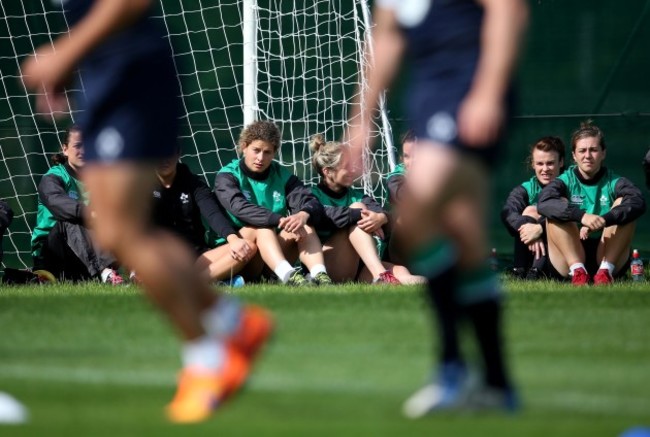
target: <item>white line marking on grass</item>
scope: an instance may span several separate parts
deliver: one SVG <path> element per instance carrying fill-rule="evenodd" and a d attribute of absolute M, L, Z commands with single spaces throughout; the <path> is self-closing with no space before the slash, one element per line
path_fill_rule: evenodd
<path fill-rule="evenodd" d="M 626 415 L 645 415 L 650 409 L 650 400 L 646 397 L 623 396 L 608 395 L 599 393 L 595 393 L 571 391 L 559 391 L 553 394 L 539 394 L 534 398 L 538 403 L 542 403 L 546 406 L 551 406 L 555 409 L 567 410 L 579 412 L 593 412 Z"/>
<path fill-rule="evenodd" d="M 129 386 L 172 387 L 175 383 L 175 377 L 173 373 L 159 370 L 112 370 L 95 368 L 12 365 L 0 364 L 0 379 L 13 379 L 58 382 L 84 384 L 112 384 Z M 283 392 L 321 392 L 358 394 L 373 393 L 397 393 L 391 389 L 386 390 L 374 384 L 355 381 L 310 380 L 306 378 L 298 378 L 290 374 L 269 374 L 267 371 L 260 374 L 253 374 L 248 385 L 256 390 Z"/>
<path fill-rule="evenodd" d="M 108 384 L 144 387 L 173 387 L 175 383 L 174 373 L 160 370 L 114 370 L 95 368 L 16 365 L 0 364 L 0 381 L 10 379 L 79 384 Z M 619 396 L 596 393 L 572 391 L 558 391 L 553 393 L 529 393 L 529 397 L 524 399 L 527 411 L 533 411 L 537 408 L 567 412 L 593 413 L 609 415 L 635 416 L 646 414 L 650 409 L 650 400 L 644 397 L 634 396 Z M 247 388 L 254 391 L 291 393 L 295 392 L 358 395 L 375 395 L 379 394 L 398 397 L 405 396 L 405 388 L 388 387 L 357 380 L 339 380 L 335 381 L 285 374 L 263 372 L 253 375 Z"/>

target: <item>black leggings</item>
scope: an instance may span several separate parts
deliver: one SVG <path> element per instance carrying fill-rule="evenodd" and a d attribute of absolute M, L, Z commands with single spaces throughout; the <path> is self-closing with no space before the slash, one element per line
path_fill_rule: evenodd
<path fill-rule="evenodd" d="M 88 230 L 81 225 L 67 222 L 57 222 L 48 235 L 41 252 L 41 259 L 34 259 L 34 270 L 44 269 L 49 271 L 60 280 L 80 281 L 98 277 L 104 268 L 109 267 L 115 264 L 114 258 L 95 247 L 90 237 Z"/>

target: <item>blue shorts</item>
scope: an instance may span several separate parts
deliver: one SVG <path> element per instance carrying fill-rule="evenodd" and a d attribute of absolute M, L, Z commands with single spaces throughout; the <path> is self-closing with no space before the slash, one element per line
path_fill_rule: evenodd
<path fill-rule="evenodd" d="M 465 73 L 465 77 L 460 75 L 443 80 L 416 83 L 411 89 L 407 100 L 410 125 L 418 138 L 442 144 L 474 156 L 490 167 L 496 162 L 499 156 L 499 141 L 482 148 L 469 147 L 462 143 L 458 135 L 458 125 L 457 121 L 459 108 L 469 90 L 473 76 L 471 70 Z M 512 100 L 509 94 L 506 104 L 506 113 L 509 114 Z"/>
<path fill-rule="evenodd" d="M 119 55 L 106 58 L 88 65 L 83 65 L 81 75 L 84 92 L 77 100 L 82 111 L 78 121 L 84 137 L 85 155 L 86 162 L 110 163 L 122 161 L 152 162 L 173 155 L 177 148 L 178 127 L 181 106 L 179 85 L 171 55 L 167 50 L 161 50 L 142 56 L 123 59 Z"/>

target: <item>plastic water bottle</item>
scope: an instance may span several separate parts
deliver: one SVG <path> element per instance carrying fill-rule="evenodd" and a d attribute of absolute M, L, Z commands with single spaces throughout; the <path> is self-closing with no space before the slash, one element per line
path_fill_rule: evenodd
<path fill-rule="evenodd" d="M 499 262 L 498 260 L 496 248 L 492 248 L 488 262 L 489 267 L 491 271 L 497 272 L 499 269 Z"/>
<path fill-rule="evenodd" d="M 231 278 L 227 280 L 218 282 L 219 285 L 229 287 L 236 288 L 240 288 L 244 286 L 245 285 L 245 281 L 243 277 L 239 275 L 236 275 Z"/>
<path fill-rule="evenodd" d="M 644 267 L 643 262 L 639 255 L 638 250 L 634 249 L 633 251 L 631 264 L 630 265 L 631 275 L 633 281 L 641 281 L 645 280 Z"/>
<path fill-rule="evenodd" d="M 374 239 L 377 251 L 380 259 L 382 259 L 387 245 L 385 240 L 376 235 L 373 235 L 373 239 Z"/>

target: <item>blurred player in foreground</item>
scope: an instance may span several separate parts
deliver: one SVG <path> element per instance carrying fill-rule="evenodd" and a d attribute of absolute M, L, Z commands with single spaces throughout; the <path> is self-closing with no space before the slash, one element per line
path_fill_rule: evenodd
<path fill-rule="evenodd" d="M 41 114 L 62 114 L 67 108 L 64 89 L 79 66 L 84 92 L 76 101 L 80 114 L 78 121 L 85 139 L 87 164 L 81 177 L 92 196 L 94 229 L 99 245 L 113 253 L 125 265 L 135 270 L 148 295 L 168 318 L 183 338 L 182 356 L 183 366 L 176 395 L 167 408 L 168 418 L 175 422 L 193 422 L 203 420 L 225 399 L 240 387 L 247 377 L 252 358 L 265 341 L 271 329 L 271 321 L 266 312 L 258 308 L 241 308 L 236 300 L 214 295 L 205 277 L 196 273 L 190 248 L 170 233 L 151 227 L 148 221 L 155 163 L 174 155 L 180 113 L 179 88 L 168 41 L 161 27 L 152 17 L 152 0 L 69 0 L 63 4 L 70 32 L 38 49 L 21 67 L 25 86 L 36 93 L 36 109 Z"/>
<path fill-rule="evenodd" d="M 410 417 L 419 417 L 435 410 L 462 408 L 492 408 L 512 410 L 518 405 L 507 373 L 501 337 L 501 298 L 498 280 L 486 264 L 488 244 L 486 218 L 488 203 L 488 172 L 495 160 L 496 144 L 502 134 L 509 111 L 510 79 L 527 17 L 527 6 L 523 0 L 441 0 L 431 1 L 377 0 L 374 15 L 376 26 L 372 29 L 373 49 L 366 72 L 367 86 L 351 113 L 349 137 L 352 169 L 360 172 L 363 152 L 381 93 L 397 75 L 401 57 L 406 53 L 411 63 L 410 93 L 407 99 L 410 125 L 418 139 L 412 164 L 406 177 L 407 189 L 399 213 L 406 231 L 399 235 L 412 259 L 411 270 L 428 278 L 428 294 L 438 317 L 441 348 L 440 362 L 433 379 L 404 403 L 404 413 Z M 459 347 L 457 325 L 461 316 L 468 318 L 473 326 L 485 369 L 483 384 L 473 384 Z"/>

